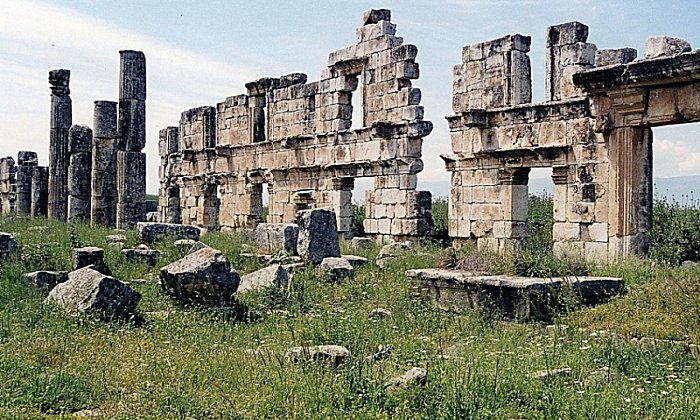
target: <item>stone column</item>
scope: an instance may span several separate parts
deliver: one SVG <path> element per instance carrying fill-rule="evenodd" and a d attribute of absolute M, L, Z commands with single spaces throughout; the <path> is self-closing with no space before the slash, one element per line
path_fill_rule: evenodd
<path fill-rule="evenodd" d="M 9 156 L 0 158 L 0 211 L 5 214 L 11 213 L 15 213 L 16 191 L 16 171 L 15 162 L 13 158 Z"/>
<path fill-rule="evenodd" d="M 68 168 L 69 164 L 68 149 L 68 132 L 72 124 L 72 105 L 69 87 L 70 70 L 60 69 L 49 71 L 49 79 L 51 94 L 50 143 L 49 164 L 49 180 L 48 217 L 54 219 L 65 221 L 67 217 L 68 179 Z"/>
<path fill-rule="evenodd" d="M 17 181 L 16 210 L 20 213 L 27 215 L 31 215 L 31 201 L 32 179 L 35 169 L 38 164 L 38 160 L 37 153 L 32 151 L 20 151 L 18 154 Z"/>
<path fill-rule="evenodd" d="M 116 226 L 117 184 L 117 103 L 109 101 L 95 101 L 94 116 L 94 136 L 92 144 L 91 225 Z"/>
<path fill-rule="evenodd" d="M 91 200 L 92 152 L 92 130 L 88 127 L 84 125 L 73 125 L 69 132 L 69 151 L 70 157 L 68 187 L 69 192 L 68 203 L 68 221 L 74 221 L 89 222 L 91 215 Z"/>
<path fill-rule="evenodd" d="M 48 189 L 49 171 L 48 167 L 42 166 L 35 166 L 33 173 L 31 187 L 31 210 L 30 212 L 32 217 L 46 217 L 48 213 Z"/>
<path fill-rule="evenodd" d="M 117 165 L 117 190 L 118 194 L 117 213 L 117 227 L 122 228 L 134 227 L 137 222 L 145 220 L 146 168 L 146 155 L 141 152 L 145 146 L 146 136 L 145 131 L 146 127 L 145 122 L 146 112 L 145 108 L 146 92 L 146 69 L 145 56 L 143 52 L 133 51 L 120 51 L 120 86 Z"/>

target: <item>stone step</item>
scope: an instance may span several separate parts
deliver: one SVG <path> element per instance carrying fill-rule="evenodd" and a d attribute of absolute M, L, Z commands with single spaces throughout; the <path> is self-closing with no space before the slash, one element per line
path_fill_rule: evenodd
<path fill-rule="evenodd" d="M 624 279 L 618 278 L 585 276 L 571 277 L 540 278 L 500 275 L 475 275 L 469 271 L 430 269 L 406 270 L 407 277 L 429 292 L 439 308 L 460 313 L 466 309 L 477 309 L 507 318 L 522 320 L 547 320 L 570 304 L 577 306 L 591 306 L 606 302 L 613 297 L 624 293 Z"/>

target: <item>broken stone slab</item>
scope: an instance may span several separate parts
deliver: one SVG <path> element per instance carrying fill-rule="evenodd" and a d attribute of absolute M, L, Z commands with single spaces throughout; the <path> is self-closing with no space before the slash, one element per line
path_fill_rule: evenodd
<path fill-rule="evenodd" d="M 348 261 L 353 268 L 361 267 L 362 266 L 366 266 L 368 263 L 368 259 L 364 257 L 352 255 L 343 255 L 340 257 Z"/>
<path fill-rule="evenodd" d="M 139 241 L 142 243 L 152 244 L 167 237 L 172 237 L 176 239 L 190 239 L 196 241 L 200 239 L 201 233 L 201 229 L 195 226 L 178 224 L 144 222 L 140 222 L 137 224 L 137 228 L 139 235 Z"/>
<path fill-rule="evenodd" d="M 354 269 L 347 259 L 340 257 L 328 257 L 323 259 L 319 267 L 327 273 L 327 277 L 329 281 L 334 282 L 342 281 L 343 279 L 353 277 L 354 275 Z"/>
<path fill-rule="evenodd" d="M 290 348 L 285 355 L 286 359 L 293 363 L 297 363 L 305 360 L 322 363 L 323 364 L 329 363 L 335 366 L 337 366 L 343 363 L 350 358 L 351 352 L 345 347 L 337 345 L 321 345 L 317 346 L 303 346 Z"/>
<path fill-rule="evenodd" d="M 363 12 L 362 18 L 362 22 L 363 26 L 380 23 L 378 22 L 382 21 L 391 21 L 391 11 L 387 9 L 371 9 Z"/>
<path fill-rule="evenodd" d="M 205 247 L 182 258 L 160 269 L 160 282 L 162 290 L 184 304 L 194 303 L 209 304 L 218 304 L 231 302 L 240 282 L 240 277 L 237 272 L 233 271 L 230 262 L 222 252 L 209 247 Z"/>
<path fill-rule="evenodd" d="M 158 250 L 142 249 L 137 248 L 135 249 L 126 249 L 121 251 L 127 261 L 130 263 L 138 263 L 140 262 L 145 263 L 152 267 L 155 267 L 157 263 L 157 259 L 160 254 Z"/>
<path fill-rule="evenodd" d="M 105 242 L 107 245 L 111 245 L 121 247 L 125 245 L 127 241 L 127 239 L 125 235 L 120 234 L 117 234 L 113 235 L 107 235 L 105 238 Z"/>
<path fill-rule="evenodd" d="M 180 254 L 184 256 L 194 245 L 197 241 L 190 239 L 179 239 L 174 242 L 174 245 L 177 249 Z"/>
<path fill-rule="evenodd" d="M 396 349 L 395 346 L 391 345 L 380 345 L 380 347 L 379 345 L 376 353 L 375 353 L 371 356 L 371 360 L 378 361 L 386 359 L 390 357 Z"/>
<path fill-rule="evenodd" d="M 413 248 L 411 242 L 397 242 L 395 243 L 388 244 L 382 247 L 376 258 L 375 263 L 378 267 L 384 269 L 390 261 L 400 256 Z"/>
<path fill-rule="evenodd" d="M 622 48 L 618 49 L 609 49 L 597 50 L 595 54 L 595 66 L 600 67 L 612 65 L 625 64 L 632 62 L 637 58 L 637 50 L 633 48 Z"/>
<path fill-rule="evenodd" d="M 295 224 L 279 223 L 261 223 L 255 228 L 254 235 L 255 242 L 260 253 L 266 253 L 273 254 L 278 251 L 284 251 L 292 255 L 297 254 L 297 243 L 299 231 L 299 227 Z"/>
<path fill-rule="evenodd" d="M 206 248 L 210 248 L 208 245 L 200 241 L 197 241 L 191 246 L 187 253 L 190 254 L 194 253 L 202 249 Z"/>
<path fill-rule="evenodd" d="M 3 232 L 0 232 L 0 259 L 15 257 L 20 256 L 20 244 L 12 234 Z"/>
<path fill-rule="evenodd" d="M 288 286 L 290 277 L 288 272 L 281 264 L 276 264 L 248 274 L 241 276 L 241 278 L 237 293 L 245 293 L 243 292 L 258 290 L 267 287 L 273 287 L 280 288 Z"/>
<path fill-rule="evenodd" d="M 585 305 L 594 305 L 606 302 L 613 297 L 624 293 L 624 281 L 620 278 L 598 277 L 587 276 L 563 278 L 536 278 L 512 276 L 486 276 L 474 275 L 470 272 L 457 270 L 421 269 L 407 271 L 406 276 L 428 291 L 441 309 L 458 312 L 468 309 L 477 309 L 508 318 L 523 320 L 548 320 L 569 301 Z M 566 299 L 567 295 L 575 299 Z"/>
<path fill-rule="evenodd" d="M 297 212 L 297 222 L 299 229 L 297 248 L 298 254 L 306 261 L 315 265 L 319 264 L 327 257 L 340 257 L 340 247 L 339 243 L 337 225 L 335 212 L 330 209 L 311 209 Z"/>
<path fill-rule="evenodd" d="M 127 319 L 133 316 L 141 297 L 140 293 L 133 290 L 128 284 L 106 275 L 96 270 L 92 267 L 83 267 L 68 274 L 68 280 L 55 286 L 48 295 L 46 302 L 55 304 L 66 309 L 95 314 L 106 320 L 117 319 Z"/>
<path fill-rule="evenodd" d="M 363 237 L 355 237 L 351 239 L 349 244 L 349 248 L 353 250 L 370 250 L 374 247 L 375 243 L 374 239 Z"/>
<path fill-rule="evenodd" d="M 688 41 L 680 38 L 665 36 L 652 36 L 647 39 L 645 51 L 645 58 L 648 59 L 666 56 L 670 56 L 692 51 L 691 46 Z"/>
<path fill-rule="evenodd" d="M 425 385 L 427 381 L 427 370 L 423 368 L 414 367 L 409 370 L 403 374 L 390 379 L 386 384 L 386 388 L 391 389 L 397 389 L 415 385 Z"/>
<path fill-rule="evenodd" d="M 72 251 L 73 270 L 77 270 L 84 267 L 93 266 L 98 271 L 108 276 L 112 275 L 111 271 L 104 261 L 104 251 L 102 248 L 94 247 L 84 247 L 82 248 L 74 248 Z"/>
<path fill-rule="evenodd" d="M 36 271 L 34 272 L 23 274 L 23 280 L 27 283 L 32 285 L 40 289 L 48 290 L 52 290 L 57 284 L 65 282 L 68 280 L 68 271 Z"/>

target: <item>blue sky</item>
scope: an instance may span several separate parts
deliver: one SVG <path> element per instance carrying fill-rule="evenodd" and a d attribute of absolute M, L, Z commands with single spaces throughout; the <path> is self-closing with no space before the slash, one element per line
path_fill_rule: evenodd
<path fill-rule="evenodd" d="M 576 19 L 590 26 L 589 40 L 600 48 L 635 47 L 643 57 L 646 36 L 666 34 L 687 39 L 694 47 L 700 47 L 700 1 L 603 1 L 521 0 L 351 1 L 229 1 L 207 2 L 149 1 L 69 1 L 1 0 L 0 25 L 0 154 L 16 156 L 18 150 L 37 150 L 43 165 L 48 161 L 49 104 L 48 71 L 55 68 L 72 69 L 71 84 L 75 123 L 92 123 L 92 104 L 95 99 L 118 99 L 118 49 L 135 49 L 145 51 L 148 65 L 147 140 L 149 193 L 157 191 L 157 129 L 178 123 L 181 110 L 216 103 L 231 95 L 244 92 L 244 83 L 264 76 L 277 76 L 292 72 L 305 72 L 315 81 L 326 63 L 328 52 L 353 44 L 363 10 L 382 7 L 392 9 L 392 18 L 405 42 L 418 45 L 421 78 L 414 84 L 422 89 L 426 118 L 434 122 L 435 130 L 424 142 L 425 169 L 420 182 L 440 182 L 448 179 L 438 155 L 449 152 L 449 138 L 444 117 L 451 112 L 452 67 L 460 61 L 461 46 L 513 33 L 531 34 L 534 100 L 542 100 L 544 87 L 544 37 L 546 26 Z M 700 174 L 700 124 L 655 130 L 655 175 L 662 177 Z"/>

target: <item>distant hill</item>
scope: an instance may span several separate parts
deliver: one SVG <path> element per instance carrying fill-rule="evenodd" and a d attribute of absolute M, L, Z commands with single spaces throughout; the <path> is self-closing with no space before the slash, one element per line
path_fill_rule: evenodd
<path fill-rule="evenodd" d="M 654 182 L 655 188 L 655 197 L 659 199 L 664 199 L 668 201 L 674 200 L 684 203 L 690 200 L 700 200 L 700 176 L 683 176 L 681 177 L 655 178 Z M 432 192 L 433 197 L 447 197 L 449 192 L 450 185 L 449 181 L 439 181 L 437 182 L 419 182 L 418 189 L 423 190 L 428 190 Z M 529 190 L 531 194 L 541 195 L 545 193 L 551 195 L 553 186 L 551 179 L 545 178 L 536 178 L 529 181 Z"/>

